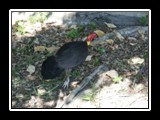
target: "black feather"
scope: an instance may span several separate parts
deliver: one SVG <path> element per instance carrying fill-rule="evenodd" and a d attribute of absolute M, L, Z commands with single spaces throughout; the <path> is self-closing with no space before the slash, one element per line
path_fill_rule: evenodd
<path fill-rule="evenodd" d="M 43 77 L 43 79 L 52 79 L 60 75 L 60 74 L 65 70 L 59 67 L 57 62 L 56 61 L 54 56 L 52 56 L 48 57 L 43 63 L 42 66 L 41 73 Z"/>
<path fill-rule="evenodd" d="M 57 51 L 55 58 L 56 56 L 56 61 L 58 62 L 59 66 L 60 67 L 65 69 L 72 68 L 80 64 L 84 61 L 88 54 L 88 52 L 87 43 L 82 41 L 79 41 L 75 42 L 71 42 L 66 44 L 62 46 L 58 52 Z"/>
<path fill-rule="evenodd" d="M 56 57 L 52 56 L 49 57 L 43 62 L 42 67 L 41 73 L 44 79 L 52 79 L 58 76 L 66 69 L 70 69 L 77 66 L 83 62 L 86 58 L 88 54 L 88 47 L 86 42 L 82 41 L 75 41 L 77 42 L 72 42 L 64 44 L 58 51 L 55 56 Z"/>

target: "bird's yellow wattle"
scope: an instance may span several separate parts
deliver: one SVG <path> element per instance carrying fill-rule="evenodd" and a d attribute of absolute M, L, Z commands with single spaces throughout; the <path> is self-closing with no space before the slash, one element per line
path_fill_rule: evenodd
<path fill-rule="evenodd" d="M 90 45 L 90 41 L 87 41 L 87 45 L 89 46 Z"/>

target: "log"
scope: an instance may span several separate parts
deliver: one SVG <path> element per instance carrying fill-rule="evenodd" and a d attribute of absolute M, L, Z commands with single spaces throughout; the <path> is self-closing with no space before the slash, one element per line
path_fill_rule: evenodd
<path fill-rule="evenodd" d="M 108 33 L 102 37 L 100 37 L 96 39 L 92 42 L 91 41 L 91 46 L 93 46 L 97 44 L 100 44 L 107 43 L 106 40 L 111 39 L 115 39 L 113 38 L 118 37 L 119 34 L 123 37 L 131 36 L 137 33 L 138 33 L 139 30 L 141 30 L 145 32 L 148 32 L 148 27 L 136 26 L 131 26 L 133 27 L 129 27 L 115 31 L 114 31 L 110 33 Z"/>
<path fill-rule="evenodd" d="M 73 102 L 73 98 L 81 91 L 91 82 L 95 82 L 93 81 L 94 79 L 93 78 L 98 74 L 109 69 L 107 68 L 106 64 L 102 64 L 104 65 L 101 65 L 90 74 L 89 76 L 85 77 L 81 84 L 75 89 L 71 92 L 69 96 L 62 102 L 57 104 L 56 108 L 60 108 L 64 106 L 62 105 L 69 104 L 72 100 Z"/>

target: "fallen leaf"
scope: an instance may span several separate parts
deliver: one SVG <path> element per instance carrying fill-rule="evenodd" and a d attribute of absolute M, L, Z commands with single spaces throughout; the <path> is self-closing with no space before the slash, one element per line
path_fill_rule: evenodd
<path fill-rule="evenodd" d="M 87 61 L 91 61 L 91 59 L 93 55 L 88 55 L 86 59 L 84 60 Z"/>
<path fill-rule="evenodd" d="M 138 30 L 138 32 L 141 36 L 141 39 L 144 40 L 145 36 L 144 37 L 145 31 L 143 30 Z"/>
<path fill-rule="evenodd" d="M 39 41 L 37 37 L 34 41 L 35 44 L 39 44 Z"/>
<path fill-rule="evenodd" d="M 29 74 L 28 77 L 27 75 L 28 80 L 35 80 L 36 77 Z"/>
<path fill-rule="evenodd" d="M 71 87 L 72 89 L 76 88 L 79 82 L 77 81 L 75 81 L 71 83 Z"/>
<path fill-rule="evenodd" d="M 116 26 L 115 25 L 110 23 L 104 22 L 107 26 L 107 27 L 112 28 L 116 28 Z"/>
<path fill-rule="evenodd" d="M 66 42 L 71 42 L 71 39 L 66 38 L 66 39 L 64 40 L 66 44 Z"/>
<path fill-rule="evenodd" d="M 45 47 L 43 46 L 36 46 L 35 48 L 34 46 L 34 51 L 36 52 L 40 51 L 38 52 L 42 52 L 45 51 Z"/>
<path fill-rule="evenodd" d="M 16 96 L 16 98 L 24 98 L 24 95 L 22 94 L 17 93 Z"/>
<path fill-rule="evenodd" d="M 141 91 L 146 87 L 142 84 L 138 84 L 134 86 L 136 87 L 133 89 L 137 92 Z"/>
<path fill-rule="evenodd" d="M 128 37 L 129 43 L 132 47 L 133 46 L 137 44 L 137 39 L 133 37 Z"/>
<path fill-rule="evenodd" d="M 48 101 L 50 102 L 45 102 L 44 105 L 49 107 L 54 106 L 55 102 L 56 101 Z"/>
<path fill-rule="evenodd" d="M 46 49 L 51 53 L 57 50 L 58 48 L 54 46 L 47 48 Z"/>
<path fill-rule="evenodd" d="M 69 28 L 77 29 L 77 25 L 73 25 Z"/>
<path fill-rule="evenodd" d="M 99 30 L 95 30 L 94 33 L 95 33 L 99 36 L 97 37 L 101 37 L 105 35 L 105 33 L 103 31 Z"/>
<path fill-rule="evenodd" d="M 124 38 L 119 32 L 115 31 L 116 36 L 120 41 L 124 40 Z"/>
<path fill-rule="evenodd" d="M 43 95 L 47 92 L 45 91 L 47 90 L 40 88 L 37 90 L 38 94 Z"/>
<path fill-rule="evenodd" d="M 118 49 L 118 45 L 116 43 L 114 46 L 110 46 L 111 49 L 113 50 Z"/>
<path fill-rule="evenodd" d="M 128 43 L 132 46 L 134 46 L 138 43 Z"/>
<path fill-rule="evenodd" d="M 27 73 L 28 72 L 31 74 L 35 72 L 35 66 L 33 65 L 29 65 L 27 69 Z"/>
<path fill-rule="evenodd" d="M 128 40 L 132 41 L 136 41 L 138 40 L 134 37 L 128 37 Z"/>
<path fill-rule="evenodd" d="M 114 41 L 112 39 L 108 39 L 107 41 L 106 39 L 107 43 L 108 43 L 112 45 Z"/>
<path fill-rule="evenodd" d="M 62 91 L 61 89 L 59 92 L 59 96 L 58 94 L 59 98 L 63 98 L 64 97 L 64 93 Z"/>
<path fill-rule="evenodd" d="M 85 37 L 81 40 L 84 41 L 88 40 L 87 39 L 87 37 Z"/>
<path fill-rule="evenodd" d="M 129 61 L 128 59 L 128 63 L 132 65 L 141 64 L 144 62 L 144 59 L 138 57 L 135 57 L 131 58 Z"/>

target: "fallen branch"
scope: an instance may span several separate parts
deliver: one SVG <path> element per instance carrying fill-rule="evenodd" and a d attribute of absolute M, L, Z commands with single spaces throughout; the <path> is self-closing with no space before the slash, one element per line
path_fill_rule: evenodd
<path fill-rule="evenodd" d="M 101 65 L 96 69 L 93 71 L 94 72 L 89 75 L 90 76 L 85 77 L 85 78 L 81 84 L 75 89 L 71 92 L 69 96 L 62 102 L 64 103 L 59 103 L 56 108 L 60 108 L 63 107 L 64 104 L 69 104 L 77 94 L 81 91 L 91 82 L 93 82 L 94 79 L 93 78 L 98 74 L 104 71 L 108 70 L 108 67 L 107 69 L 106 64 L 102 64 L 104 65 Z"/>
<path fill-rule="evenodd" d="M 108 33 L 102 37 L 100 37 L 96 39 L 92 42 L 91 41 L 91 45 L 99 44 L 103 44 L 105 42 L 106 44 L 106 40 L 116 38 L 114 37 L 118 37 L 119 33 L 122 37 L 125 37 L 133 35 L 136 33 L 138 33 L 139 30 L 141 30 L 145 32 L 149 31 L 148 30 L 148 27 L 136 26 L 131 26 L 133 27 L 129 27 L 115 31 L 114 31 L 110 33 Z"/>

